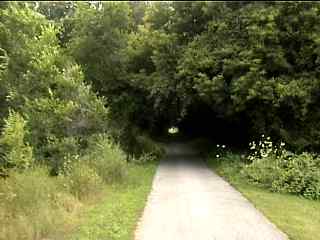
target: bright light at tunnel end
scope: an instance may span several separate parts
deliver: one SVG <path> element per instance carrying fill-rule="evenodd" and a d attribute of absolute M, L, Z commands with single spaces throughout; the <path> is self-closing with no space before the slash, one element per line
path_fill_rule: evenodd
<path fill-rule="evenodd" d="M 168 131 L 169 134 L 177 134 L 179 131 L 178 127 L 175 127 L 173 126 L 169 128 Z"/>

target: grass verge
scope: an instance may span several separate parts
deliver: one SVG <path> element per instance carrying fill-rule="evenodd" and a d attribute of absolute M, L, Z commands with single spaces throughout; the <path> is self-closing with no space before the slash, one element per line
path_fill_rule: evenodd
<path fill-rule="evenodd" d="M 240 174 L 241 164 L 239 161 L 230 161 L 229 157 L 226 162 L 221 158 L 218 163 L 215 158 L 209 158 L 208 163 L 209 167 L 227 180 L 248 199 L 254 204 L 257 209 L 258 209 L 280 229 L 287 234 L 291 240 L 316 240 L 320 239 L 320 201 L 308 200 L 298 196 L 287 194 L 274 193 L 260 187 L 258 187 L 247 182 L 245 178 Z M 234 158 L 239 160 L 239 156 L 235 155 Z"/>
<path fill-rule="evenodd" d="M 129 166 L 128 175 L 128 179 L 125 183 L 119 184 L 114 184 L 105 191 L 104 199 L 84 213 L 82 217 L 82 223 L 68 239 L 75 240 L 96 240 L 100 239 L 117 240 L 132 240 L 134 236 L 134 230 L 144 208 L 149 191 L 150 193 L 153 178 L 157 166 L 157 162 L 149 162 L 151 163 L 137 164 L 133 164 Z"/>

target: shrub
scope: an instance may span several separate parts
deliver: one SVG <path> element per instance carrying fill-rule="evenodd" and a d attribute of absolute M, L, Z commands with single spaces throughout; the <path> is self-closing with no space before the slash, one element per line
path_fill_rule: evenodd
<path fill-rule="evenodd" d="M 267 157 L 254 159 L 251 164 L 245 166 L 245 167 L 242 172 L 249 180 L 253 182 L 261 185 L 268 188 L 272 188 L 273 182 L 274 181 L 279 178 L 280 174 L 280 170 L 278 166 L 278 159 L 273 156 L 269 156 Z"/>
<path fill-rule="evenodd" d="M 280 169 L 278 178 L 274 179 L 272 185 L 272 189 L 278 191 L 282 191 L 302 195 L 308 198 L 316 199 L 320 199 L 320 159 L 313 154 L 307 153 L 301 153 L 303 154 L 295 155 L 291 156 L 286 159 L 282 157 L 280 164 Z"/>
<path fill-rule="evenodd" d="M 155 158 L 158 159 L 162 157 L 164 153 L 164 148 L 154 141 L 149 137 L 145 135 L 139 135 L 141 136 L 137 136 L 136 141 L 137 141 L 135 149 L 135 154 L 139 156 L 146 154 L 150 154 L 151 155 Z"/>
<path fill-rule="evenodd" d="M 27 142 L 26 144 L 24 140 L 26 132 L 25 127 L 26 123 L 24 119 L 19 113 L 10 110 L 8 118 L 5 121 L 4 129 L 0 138 L 0 152 L 1 156 L 0 161 L 0 171 L 5 172 L 7 168 L 15 168 L 22 169 L 30 167 L 33 162 L 32 149 Z"/>
<path fill-rule="evenodd" d="M 273 191 L 282 192 L 286 192 L 300 195 L 314 199 L 320 199 L 320 158 L 314 154 L 310 153 L 295 154 L 283 149 L 284 143 L 276 146 L 272 142 L 269 137 L 256 144 L 254 142 L 250 144 L 250 148 L 253 152 L 248 157 L 249 163 L 243 168 L 242 173 L 251 181 L 268 188 Z"/>
<path fill-rule="evenodd" d="M 102 180 L 94 168 L 93 168 L 86 163 L 79 161 L 80 162 L 73 163 L 70 171 L 65 175 L 60 177 L 69 191 L 71 193 L 80 200 L 86 200 L 95 195 L 99 193 L 102 189 Z"/>
<path fill-rule="evenodd" d="M 112 143 L 108 136 L 104 135 L 96 135 L 91 137 L 88 144 L 89 144 L 87 152 L 82 158 L 82 160 L 87 162 L 91 167 L 95 169 L 99 176 L 107 183 L 117 182 L 121 181 L 125 178 L 126 174 L 126 156 L 124 152 L 120 149 L 119 145 Z"/>
<path fill-rule="evenodd" d="M 50 137 L 47 141 L 48 143 L 42 147 L 41 151 L 43 156 L 47 158 L 46 162 L 51 169 L 51 174 L 56 175 L 60 173 L 64 173 L 67 169 L 65 168 L 72 162 L 78 160 L 79 156 L 80 147 L 78 139 L 74 137 L 58 138 L 54 137 Z"/>
<path fill-rule="evenodd" d="M 138 157 L 134 158 L 133 161 L 135 163 L 139 164 L 143 164 L 149 162 L 156 161 L 157 159 L 153 154 L 149 153 L 144 153 Z"/>

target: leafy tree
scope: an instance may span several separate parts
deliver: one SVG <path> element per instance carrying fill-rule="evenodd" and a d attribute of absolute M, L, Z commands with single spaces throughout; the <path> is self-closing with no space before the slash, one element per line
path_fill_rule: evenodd
<path fill-rule="evenodd" d="M 84 3 L 78 5 L 74 20 L 76 24 L 72 32 L 73 37 L 69 46 L 72 54 L 78 62 L 83 66 L 87 82 L 92 83 L 95 90 L 105 95 L 112 94 L 117 94 L 125 85 L 121 78 L 124 74 L 122 60 L 124 56 L 120 54 L 119 50 L 125 47 L 129 21 L 129 8 L 127 3 L 105 3 L 98 9 L 90 7 L 90 5 Z"/>
<path fill-rule="evenodd" d="M 137 30 L 139 25 L 143 25 L 144 24 L 144 20 L 145 13 L 148 8 L 148 3 L 143 1 L 129 1 L 131 2 L 128 2 L 131 12 L 130 10 L 130 15 L 132 20 L 132 24 L 130 28 L 131 29 L 134 31 L 136 31 Z"/>
<path fill-rule="evenodd" d="M 82 70 L 74 61 L 59 45 L 59 41 L 57 37 L 58 28 L 53 25 L 44 17 L 27 6 L 21 6 L 13 4 L 6 9 L 1 11 L 1 15 L 4 20 L 1 26 L 1 44 L 8 54 L 9 59 L 8 68 L 3 83 L 7 90 L 5 94 L 8 106 L 21 114 L 27 121 L 26 126 L 28 130 L 26 138 L 34 148 L 37 160 L 51 159 L 52 165 L 56 167 L 57 158 L 50 149 L 51 138 L 56 140 L 64 143 L 63 139 L 72 137 L 81 142 L 85 142 L 86 137 L 94 133 L 107 131 L 108 125 L 108 112 L 103 98 L 97 97 L 89 85 L 85 84 Z M 15 31 L 18 25 L 19 31 Z"/>
<path fill-rule="evenodd" d="M 307 118 L 312 117 L 311 123 L 316 117 L 313 111 L 308 114 L 312 99 L 316 99 L 313 91 L 317 91 L 316 77 L 318 73 L 316 61 L 317 57 L 317 44 L 314 38 L 316 30 L 319 26 L 315 24 L 318 20 L 318 5 L 312 4 L 264 4 L 256 3 L 242 6 L 232 11 L 225 8 L 223 18 L 215 18 L 208 22 L 208 29 L 189 43 L 178 67 L 178 76 L 184 80 L 185 88 L 196 94 L 187 98 L 195 99 L 199 98 L 211 105 L 214 112 L 222 113 L 226 119 L 235 117 L 243 112 L 251 122 L 252 126 L 250 130 L 252 134 L 259 134 L 267 132 L 284 139 L 295 147 L 317 146 L 318 139 L 315 129 L 311 132 L 305 124 Z M 304 131 L 310 131 L 309 135 Z M 286 96 L 282 95 L 286 91 Z M 298 26 L 297 21 L 301 22 Z"/>
<path fill-rule="evenodd" d="M 152 3 L 130 2 L 85 2 L 81 3 L 65 2 L 44 3 L 6 3 L 0 7 L 0 82 L 1 116 L 2 122 L 12 109 L 26 119 L 27 141 L 31 143 L 37 159 L 49 158 L 56 163 L 67 145 L 76 152 L 86 145 L 87 137 L 98 132 L 108 132 L 129 153 L 135 153 L 138 145 L 137 136 L 152 133 L 160 133 L 169 126 L 178 124 L 191 128 L 197 124 L 205 130 L 223 131 L 231 126 L 243 127 L 245 133 L 252 137 L 265 133 L 284 140 L 294 149 L 318 149 L 320 145 L 320 131 L 318 106 L 320 49 L 319 5 L 315 3 L 231 2 L 220 3 L 212 2 L 166 2 Z"/>

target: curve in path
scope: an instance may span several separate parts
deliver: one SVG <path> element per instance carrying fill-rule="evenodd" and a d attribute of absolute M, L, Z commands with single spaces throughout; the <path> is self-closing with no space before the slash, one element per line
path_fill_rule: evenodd
<path fill-rule="evenodd" d="M 270 222 L 247 200 L 243 196 L 220 177 L 210 170 L 191 148 L 187 144 L 175 143 L 167 146 L 167 157 L 160 162 L 153 184 L 153 188 L 149 197 L 144 213 L 136 231 L 135 240 L 280 240 L 287 239 L 286 235 L 281 232 Z"/>

